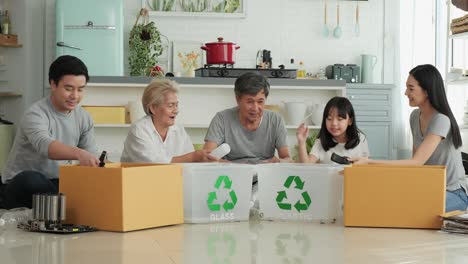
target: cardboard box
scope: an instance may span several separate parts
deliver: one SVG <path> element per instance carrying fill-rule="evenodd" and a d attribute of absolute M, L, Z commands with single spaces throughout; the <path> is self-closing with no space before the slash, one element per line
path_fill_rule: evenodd
<path fill-rule="evenodd" d="M 251 205 L 252 180 L 254 172 L 254 166 L 245 164 L 207 163 L 186 163 L 183 168 L 184 186 L 184 219 L 186 223 L 205 223 L 218 222 L 245 221 L 249 219 L 249 213 Z"/>
<path fill-rule="evenodd" d="M 330 221 L 334 220 L 341 215 L 341 208 L 343 177 L 337 174 L 344 167 L 340 165 L 324 164 L 294 164 L 279 163 L 273 164 L 257 165 L 258 183 L 258 197 L 262 219 L 269 220 Z"/>
<path fill-rule="evenodd" d="M 126 110 L 125 106 L 81 106 L 88 112 L 89 112 L 95 124 L 126 124 Z"/>
<path fill-rule="evenodd" d="M 378 227 L 417 228 L 440 229 L 441 225 L 440 215 L 445 212 L 446 171 L 444 166 L 395 166 L 373 165 L 354 165 L 350 167 L 346 167 L 344 171 L 344 226 Z"/>
<path fill-rule="evenodd" d="M 60 192 L 65 194 L 67 207 L 66 222 L 76 224 L 94 226 L 101 230 L 122 232 L 183 223 L 183 195 L 182 166 L 170 164 L 163 165 L 149 164 L 130 164 L 108 163 L 105 168 L 67 165 L 59 168 L 60 177 L 59 188 Z"/>

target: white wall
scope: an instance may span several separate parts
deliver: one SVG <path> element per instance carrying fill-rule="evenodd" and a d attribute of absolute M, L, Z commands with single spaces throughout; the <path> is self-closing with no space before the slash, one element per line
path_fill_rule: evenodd
<path fill-rule="evenodd" d="M 339 40 L 332 37 L 324 38 L 322 34 L 324 1 L 316 0 L 244 0 L 246 4 L 247 18 L 165 17 L 151 17 L 156 23 L 162 33 L 172 41 L 183 40 L 203 43 L 215 41 L 218 36 L 223 36 L 225 40 L 234 42 L 242 47 L 238 50 L 236 67 L 254 67 L 257 49 L 268 49 L 272 51 L 274 65 L 287 64 L 290 58 L 304 61 L 308 71 L 315 72 L 333 63 L 351 63 L 360 64 L 360 54 L 375 54 L 378 58 L 374 79 L 377 83 L 381 82 L 392 83 L 394 78 L 395 55 L 391 52 L 395 49 L 395 25 L 398 19 L 395 15 L 395 8 L 391 8 L 393 1 L 375 0 L 360 2 L 360 37 L 354 36 L 355 8 L 357 1 L 340 1 L 342 36 Z M 6 115 L 17 121 L 26 107 L 43 95 L 38 86 L 46 83 L 48 67 L 55 57 L 55 0 L 3 0 L 14 6 L 13 25 L 25 45 L 20 51 L 19 65 L 14 77 L 17 87 L 21 87 L 24 93 L 21 104 L 16 104 Z M 124 0 L 125 20 L 124 38 L 125 56 L 127 56 L 128 44 L 128 36 L 141 6 L 141 0 Z M 330 0 L 328 4 L 328 25 L 331 31 L 336 25 L 336 1 Z M 8 99 L 11 103 L 16 100 Z"/>
<path fill-rule="evenodd" d="M 44 0 L 5 0 L 1 2 L 3 8 L 9 10 L 12 28 L 12 33 L 18 35 L 19 43 L 24 45 L 22 48 L 0 48 L 0 54 L 4 57 L 7 70 L 1 78 L 9 81 L 3 88 L 15 92 L 21 93 L 22 97 L 14 97 L 0 98 L 0 105 L 5 114 L 5 119 L 18 123 L 24 111 L 34 102 L 41 98 L 43 94 L 43 80 L 44 72 L 43 63 L 44 59 L 43 48 L 44 36 L 43 31 L 44 25 L 43 7 Z"/>
<path fill-rule="evenodd" d="M 295 58 L 296 62 L 303 60 L 308 71 L 316 72 L 320 69 L 334 63 L 351 63 L 360 64 L 360 54 L 375 54 L 378 58 L 374 79 L 378 83 L 382 81 L 384 44 L 384 0 L 370 0 L 366 2 L 359 2 L 360 8 L 360 37 L 354 37 L 356 1 L 340 1 L 340 22 L 343 32 L 341 39 L 336 39 L 331 36 L 327 38 L 322 37 L 323 23 L 324 0 L 245 0 L 247 10 L 247 17 L 243 19 L 236 18 L 172 17 L 151 17 L 162 33 L 172 41 L 182 40 L 197 41 L 201 43 L 214 42 L 218 36 L 223 36 L 226 41 L 234 42 L 242 48 L 238 49 L 236 67 L 254 67 L 257 50 L 262 49 L 272 50 L 273 65 L 288 64 L 290 58 Z M 141 6 L 141 2 L 133 0 L 124 0 L 126 13 L 125 34 L 127 38 Z M 336 1 L 328 1 L 328 25 L 331 32 L 336 25 Z M 387 67 L 393 69 L 393 64 Z"/>
<path fill-rule="evenodd" d="M 303 60 L 308 71 L 316 72 L 320 69 L 334 63 L 351 63 L 360 64 L 360 54 L 374 54 L 379 58 L 376 66 L 374 80 L 378 83 L 383 81 L 384 27 L 384 0 L 374 0 L 359 2 L 360 8 L 360 38 L 354 35 L 356 1 L 340 1 L 341 9 L 341 27 L 344 33 L 340 39 L 335 39 L 331 35 L 327 38 L 322 37 L 323 23 L 323 14 L 324 0 L 245 0 L 247 12 L 247 18 L 168 17 L 149 17 L 155 22 L 162 34 L 168 37 L 170 41 L 196 41 L 202 43 L 213 42 L 220 36 L 241 46 L 237 53 L 236 67 L 254 67 L 257 50 L 262 49 L 271 50 L 275 66 L 281 64 L 288 64 L 290 58 L 295 58 L 296 62 Z M 125 20 L 124 38 L 125 58 L 128 54 L 128 36 L 141 7 L 141 0 L 124 0 Z M 53 60 L 55 47 L 54 32 L 48 28 L 46 35 L 46 63 L 48 64 Z M 331 32 L 336 25 L 336 1 L 328 1 L 328 25 Z M 47 25 L 53 28 L 55 21 L 55 0 L 47 0 Z M 393 70 L 393 57 L 384 67 Z M 395 21 L 391 17 L 387 19 L 387 27 L 393 25 Z M 392 78 L 385 77 L 385 82 L 392 82 Z M 392 35 L 387 32 L 386 37 L 392 39 Z M 385 49 L 393 49 L 388 44 Z"/>

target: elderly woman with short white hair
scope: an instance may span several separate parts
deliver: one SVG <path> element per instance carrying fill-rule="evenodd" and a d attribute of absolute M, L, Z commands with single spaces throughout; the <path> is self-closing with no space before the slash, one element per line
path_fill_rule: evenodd
<path fill-rule="evenodd" d="M 142 97 L 142 103 L 146 115 L 132 125 L 124 143 L 124 148 L 120 162 L 157 163 L 203 162 L 212 161 L 217 161 L 205 150 L 201 150 L 195 151 L 190 138 L 182 126 L 175 124 L 175 120 L 178 113 L 178 84 L 174 81 L 166 79 L 154 79 L 146 88 Z"/>

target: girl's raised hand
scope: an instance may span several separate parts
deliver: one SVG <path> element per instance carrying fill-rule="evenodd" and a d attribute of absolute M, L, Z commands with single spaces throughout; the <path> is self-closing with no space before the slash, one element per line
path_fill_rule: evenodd
<path fill-rule="evenodd" d="M 297 136 L 298 143 L 302 144 L 306 142 L 309 133 L 309 129 L 306 125 L 305 127 L 305 123 L 302 123 L 297 129 L 296 134 L 296 138 Z"/>

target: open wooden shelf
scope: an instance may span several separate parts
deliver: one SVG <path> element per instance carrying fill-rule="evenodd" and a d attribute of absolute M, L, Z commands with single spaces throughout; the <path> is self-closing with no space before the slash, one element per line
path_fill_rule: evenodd
<path fill-rule="evenodd" d="M 127 128 L 131 126 L 131 124 L 94 124 L 94 127 L 97 128 Z M 184 128 L 189 129 L 207 129 L 209 126 L 209 124 L 181 124 Z M 294 125 L 286 125 L 286 128 L 289 129 L 297 129 L 298 126 Z M 309 128 L 310 129 L 320 129 L 320 126 L 314 126 L 310 125 Z"/>
<path fill-rule="evenodd" d="M 468 39 L 468 32 L 463 32 L 465 33 L 461 33 L 453 34 L 449 35 L 449 38 L 452 39 L 464 39 L 462 38 Z"/>
<path fill-rule="evenodd" d="M 94 127 L 97 128 L 126 128 L 131 126 L 131 124 L 94 124 Z"/>
<path fill-rule="evenodd" d="M 21 96 L 21 94 L 20 93 L 8 92 L 0 92 L 0 97 L 10 97 Z"/>
<path fill-rule="evenodd" d="M 20 48 L 24 45 L 20 44 L 0 44 L 0 47 L 4 47 L 15 48 Z"/>

